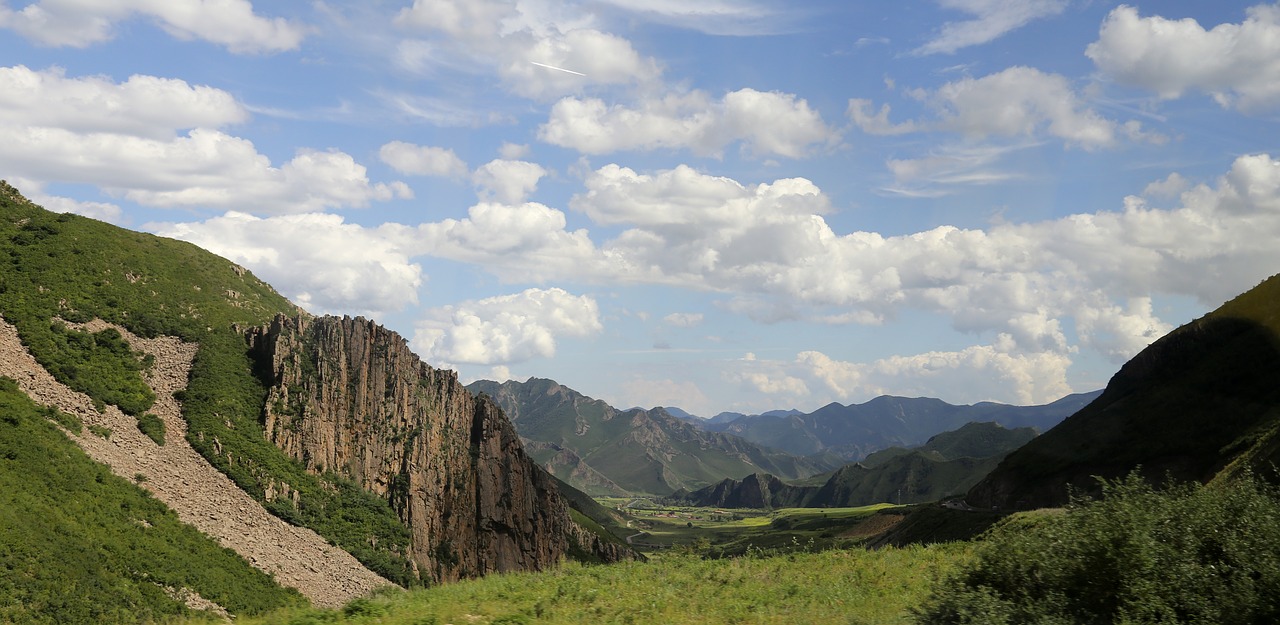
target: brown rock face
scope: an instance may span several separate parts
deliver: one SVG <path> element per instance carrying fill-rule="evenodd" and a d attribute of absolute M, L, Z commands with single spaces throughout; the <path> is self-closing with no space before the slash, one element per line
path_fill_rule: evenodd
<path fill-rule="evenodd" d="M 604 544 L 593 547 L 591 537 L 571 520 L 567 505 L 551 478 L 526 456 L 515 430 L 494 402 L 471 395 L 458 381 L 455 372 L 433 369 L 412 353 L 403 337 L 361 317 L 278 317 L 268 326 L 250 330 L 246 335 L 259 364 L 271 385 L 265 409 L 265 431 L 274 443 L 314 472 L 335 471 L 387 499 L 413 534 L 411 558 L 428 580 L 445 581 L 503 571 L 538 570 L 555 564 L 575 546 L 606 560 L 618 559 Z"/>

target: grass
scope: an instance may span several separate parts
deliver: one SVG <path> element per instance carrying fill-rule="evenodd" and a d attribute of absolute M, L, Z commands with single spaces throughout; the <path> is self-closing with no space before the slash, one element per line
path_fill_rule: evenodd
<path fill-rule="evenodd" d="M 310 623 L 407 625 L 444 624 L 492 625 L 503 624 L 687 624 L 902 623 L 911 622 L 910 609 L 927 598 L 930 583 L 967 559 L 970 547 L 961 543 L 941 546 L 866 551 L 861 549 L 707 560 L 689 554 L 671 555 L 656 561 L 593 566 L 568 563 L 551 572 L 497 575 L 428 589 L 384 593 L 350 603 L 343 610 L 285 609 L 261 617 L 236 619 L 240 625 L 302 625 Z"/>
<path fill-rule="evenodd" d="M 657 505 L 646 499 L 601 499 L 607 505 L 624 509 L 629 519 L 627 532 L 633 537 L 632 544 L 639 550 L 662 557 L 662 552 L 673 549 L 688 551 L 711 557 L 726 557 L 742 555 L 754 550 L 794 551 L 799 550 L 823 550 L 858 546 L 864 538 L 857 532 L 858 527 L 881 511 L 895 506 L 884 504 L 851 508 L 791 508 L 768 511 L 756 509 L 726 509 Z"/>
<path fill-rule="evenodd" d="M 164 587 L 189 588 L 236 614 L 249 614 L 306 602 L 297 592 L 278 587 L 267 574 L 253 568 L 239 556 L 179 520 L 175 514 L 144 491 L 88 457 L 55 427 L 56 412 L 32 403 L 11 379 L 0 378 L 0 623 L 114 623 L 143 622 L 190 613 L 165 593 Z"/>

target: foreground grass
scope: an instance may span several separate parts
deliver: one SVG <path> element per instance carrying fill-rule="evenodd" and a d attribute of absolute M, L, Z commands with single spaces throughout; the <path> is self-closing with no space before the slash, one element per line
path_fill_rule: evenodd
<path fill-rule="evenodd" d="M 280 625 L 381 623 L 386 625 L 607 624 L 684 624 L 911 623 L 910 609 L 926 600 L 932 581 L 968 559 L 970 546 L 957 544 L 872 551 L 858 549 L 706 561 L 693 555 L 667 555 L 659 561 L 590 566 L 568 563 L 552 572 L 499 575 L 421 590 L 387 593 L 354 601 L 341 610 L 290 609 L 255 618 L 237 618 L 237 624 Z"/>

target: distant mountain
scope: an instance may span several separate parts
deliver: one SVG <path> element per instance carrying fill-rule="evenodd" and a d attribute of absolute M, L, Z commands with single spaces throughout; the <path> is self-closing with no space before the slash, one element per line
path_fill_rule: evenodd
<path fill-rule="evenodd" d="M 1275 466 L 1280 465 L 1280 277 L 1272 277 L 1202 318 L 1182 326 L 1148 347 L 1119 369 L 1099 398 L 1054 428 L 1007 457 L 988 477 L 968 492 L 967 502 L 982 507 L 1023 508 L 1061 505 L 1067 501 L 1069 485 L 1083 492 L 1097 492 L 1095 476 L 1119 477 L 1140 466 L 1147 477 L 1157 483 L 1166 479 L 1207 481 L 1248 469 L 1275 477 Z"/>
<path fill-rule="evenodd" d="M 478 381 L 467 386 L 473 393 L 487 395 L 502 407 L 528 445 L 531 455 L 552 474 L 591 495 L 644 494 L 666 495 L 680 488 L 698 488 L 731 477 L 766 472 L 788 478 L 801 478 L 832 469 L 838 464 L 778 452 L 729 434 L 704 431 L 660 408 L 620 410 L 547 379 L 532 378 L 525 382 Z"/>
<path fill-rule="evenodd" d="M 1027 427 L 1008 429 L 995 422 L 971 422 L 956 430 L 941 433 L 931 438 L 922 446 L 913 448 L 892 447 L 869 454 L 860 464 L 869 467 L 874 467 L 894 457 L 908 455 L 914 451 L 938 460 L 947 460 L 965 457 L 982 458 L 1007 455 L 1035 438 L 1038 433 L 1034 428 Z"/>
<path fill-rule="evenodd" d="M 846 507 L 888 502 L 909 504 L 934 501 L 964 492 L 987 474 L 1011 451 L 1037 435 L 1033 428 L 1006 429 L 994 422 L 967 424 L 959 429 L 937 435 L 921 448 L 885 450 L 874 454 L 874 466 L 863 463 L 849 464 L 827 475 L 820 482 L 816 477 L 799 482 L 789 482 L 767 474 L 755 474 L 739 480 L 730 479 L 693 492 L 678 492 L 670 498 L 700 506 L 744 508 L 821 507 Z"/>
<path fill-rule="evenodd" d="M 722 422 L 707 421 L 699 425 L 709 430 L 735 434 L 753 442 L 798 455 L 810 455 L 822 452 L 835 454 L 847 460 L 860 460 L 873 452 L 891 447 L 911 447 L 920 445 L 936 434 L 956 429 L 969 422 L 995 422 L 1008 428 L 1032 427 L 1042 431 L 1047 430 L 1097 397 L 1102 391 L 1070 395 L 1046 405 L 1021 407 L 989 402 L 956 406 L 937 399 L 881 396 L 862 404 L 844 405 L 833 403 L 808 414 L 793 411 L 741 417 Z"/>

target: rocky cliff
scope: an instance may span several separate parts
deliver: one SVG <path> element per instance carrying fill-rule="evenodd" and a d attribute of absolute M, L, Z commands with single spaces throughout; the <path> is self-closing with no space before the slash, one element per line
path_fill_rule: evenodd
<path fill-rule="evenodd" d="M 493 401 L 475 398 L 458 381 L 455 372 L 434 369 L 421 361 L 399 335 L 363 318 L 277 316 L 268 326 L 247 330 L 246 337 L 269 391 L 264 411 L 264 431 L 270 440 L 313 472 L 333 471 L 346 476 L 388 500 L 412 533 L 411 558 L 425 579 L 443 581 L 504 571 L 544 569 L 572 552 L 610 561 L 625 557 L 626 550 L 580 529 L 571 519 L 569 509 L 551 477 L 529 460 L 513 427 Z"/>

